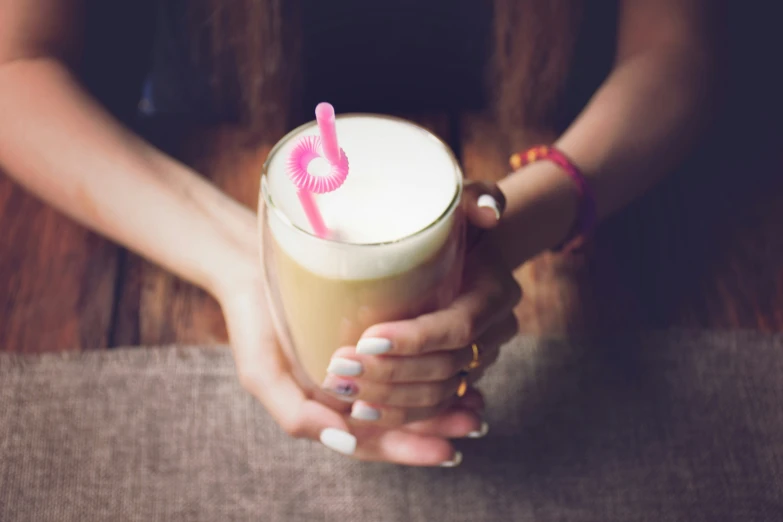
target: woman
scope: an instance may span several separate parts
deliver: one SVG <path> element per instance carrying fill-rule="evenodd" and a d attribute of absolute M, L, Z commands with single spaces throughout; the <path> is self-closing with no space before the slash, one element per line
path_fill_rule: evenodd
<path fill-rule="evenodd" d="M 311 438 L 356 458 L 426 466 L 454 466 L 462 459 L 448 439 L 482 435 L 481 397 L 472 390 L 458 400 L 453 399 L 462 382 L 458 372 L 472 357 L 472 344 L 480 345 L 483 368 L 496 358 L 499 346 L 515 332 L 512 310 L 520 295 L 510 271 L 539 252 L 587 235 L 596 223 L 632 200 L 663 176 L 686 151 L 708 110 L 711 64 L 705 0 L 622 0 L 617 3 L 616 53 L 611 71 L 590 100 L 542 159 L 523 165 L 495 186 L 473 186 L 469 191 L 468 212 L 474 227 L 490 230 L 470 253 L 465 291 L 449 308 L 412 320 L 372 326 L 357 347 L 335 354 L 362 364 L 360 391 L 353 412 L 338 404 L 317 402 L 299 388 L 275 339 L 264 299 L 259 267 L 255 216 L 199 176 L 143 141 L 115 118 L 88 91 L 80 79 L 80 56 L 91 51 L 82 47 L 85 6 L 77 0 L 4 1 L 0 25 L 0 167 L 29 190 L 77 220 L 209 291 L 222 304 L 241 382 L 292 436 Z M 295 68 L 283 67 L 297 57 L 295 11 L 279 0 L 200 4 L 195 16 L 196 52 L 205 41 L 219 59 L 211 65 L 218 74 L 216 105 L 233 112 L 244 116 L 248 125 L 278 117 L 294 90 L 289 88 Z M 530 108 L 531 90 L 547 88 L 548 57 L 573 51 L 573 17 L 564 16 L 554 25 L 552 15 L 591 12 L 577 0 L 545 3 L 498 0 L 495 5 L 496 57 L 503 79 L 498 97 L 510 124 L 534 125 L 551 115 L 546 104 Z M 234 50 L 223 45 L 237 35 L 215 25 L 209 33 L 200 33 L 199 17 L 212 13 L 211 19 L 245 20 L 247 30 Z M 378 411 L 378 420 L 362 420 L 361 409 Z"/>

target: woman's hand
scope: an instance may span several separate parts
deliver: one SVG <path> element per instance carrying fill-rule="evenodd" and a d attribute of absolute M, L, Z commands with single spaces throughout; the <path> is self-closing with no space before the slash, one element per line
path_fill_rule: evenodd
<path fill-rule="evenodd" d="M 332 449 L 362 460 L 381 461 L 417 466 L 454 466 L 462 459 L 448 439 L 479 434 L 481 427 L 480 411 L 483 407 L 483 398 L 474 390 L 435 417 L 391 430 L 355 421 L 349 415 L 350 405 L 325 395 L 313 396 L 302 389 L 294 379 L 288 359 L 278 344 L 263 293 L 263 287 L 256 256 L 252 256 L 241 267 L 231 271 L 230 280 L 225 282 L 218 293 L 228 327 L 238 372 L 243 387 L 257 398 L 286 432 L 293 437 L 319 440 Z"/>
<path fill-rule="evenodd" d="M 478 349 L 480 366 L 466 376 L 469 383 L 475 382 L 484 370 L 497 359 L 500 346 L 517 334 L 518 326 L 513 310 L 521 297 L 521 290 L 494 247 L 491 233 L 486 232 L 498 223 L 504 204 L 503 194 L 496 187 L 474 184 L 466 188 L 466 209 L 471 226 L 462 293 L 449 307 L 414 319 L 374 325 L 365 332 L 356 347 L 341 348 L 333 356 L 323 388 L 345 397 L 347 389 L 354 400 L 352 418 L 365 424 L 391 427 L 431 417 L 452 407 L 463 378 L 462 372 L 474 359 L 474 342 Z"/>

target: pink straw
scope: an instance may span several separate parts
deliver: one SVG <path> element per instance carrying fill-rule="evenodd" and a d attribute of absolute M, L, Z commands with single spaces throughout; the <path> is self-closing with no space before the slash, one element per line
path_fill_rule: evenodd
<path fill-rule="evenodd" d="M 321 137 L 305 136 L 300 138 L 292 151 L 288 161 L 288 172 L 291 179 L 298 188 L 298 197 L 314 233 L 318 236 L 324 238 L 329 236 L 329 231 L 317 207 L 314 195 L 333 191 L 340 187 L 348 175 L 348 159 L 343 150 L 339 148 L 337 139 L 335 115 L 334 109 L 329 103 L 320 103 L 316 108 L 316 119 Z M 314 176 L 307 171 L 310 162 L 319 157 L 324 157 L 329 163 L 331 168 L 329 174 L 325 176 Z"/>
<path fill-rule="evenodd" d="M 300 189 L 296 192 L 307 218 L 310 223 L 314 233 L 319 237 L 324 238 L 329 236 L 329 230 L 325 224 L 322 216 L 316 204 L 314 194 L 309 191 Z"/>
<path fill-rule="evenodd" d="M 325 101 L 317 105 L 315 112 L 317 123 L 321 136 L 324 155 L 328 162 L 333 165 L 338 164 L 341 158 L 341 152 L 338 144 L 337 137 L 335 119 L 335 112 L 333 106 Z"/>

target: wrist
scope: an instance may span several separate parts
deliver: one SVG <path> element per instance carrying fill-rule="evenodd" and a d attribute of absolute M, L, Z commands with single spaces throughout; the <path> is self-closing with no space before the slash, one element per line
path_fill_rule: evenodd
<path fill-rule="evenodd" d="M 579 212 L 579 191 L 572 181 L 561 169 L 558 165 L 550 161 L 538 161 L 525 166 L 500 181 L 498 185 L 505 195 L 507 202 L 502 224 L 499 231 L 501 248 L 508 263 L 513 267 L 518 266 L 530 258 L 545 250 L 553 248 L 563 243 L 572 231 Z"/>
<path fill-rule="evenodd" d="M 222 306 L 233 296 L 259 284 L 262 279 L 261 267 L 258 249 L 241 246 L 232 243 L 224 245 L 220 256 L 216 258 L 215 263 L 210 272 L 206 289 Z"/>
<path fill-rule="evenodd" d="M 200 285 L 222 304 L 227 297 L 235 293 L 243 287 L 247 287 L 249 281 L 260 280 L 259 241 L 257 230 L 257 219 L 254 213 L 226 197 L 222 205 L 210 204 L 205 207 L 207 211 L 204 217 L 209 225 L 200 228 L 199 236 L 201 243 L 197 248 L 203 252 L 199 257 L 203 263 L 202 281 Z"/>

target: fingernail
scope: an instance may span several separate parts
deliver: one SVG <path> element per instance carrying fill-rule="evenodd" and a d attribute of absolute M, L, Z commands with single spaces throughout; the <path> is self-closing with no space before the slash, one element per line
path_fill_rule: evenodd
<path fill-rule="evenodd" d="M 379 420 L 381 416 L 381 411 L 362 401 L 358 401 L 353 404 L 351 413 L 351 417 L 358 420 L 367 421 L 375 421 Z"/>
<path fill-rule="evenodd" d="M 484 437 L 489 432 L 489 426 L 487 422 L 483 421 L 481 425 L 479 430 L 471 432 L 466 435 L 467 438 L 476 439 Z"/>
<path fill-rule="evenodd" d="M 358 386 L 353 381 L 329 375 L 328 374 L 322 385 L 323 388 L 343 398 L 352 397 L 358 393 Z"/>
<path fill-rule="evenodd" d="M 488 194 L 483 194 L 478 198 L 477 203 L 478 207 L 483 208 L 487 208 L 491 209 L 494 213 L 497 220 L 500 220 L 501 216 L 499 204 L 494 197 Z"/>
<path fill-rule="evenodd" d="M 390 340 L 382 338 L 374 338 L 370 337 L 359 340 L 356 347 L 356 353 L 364 355 L 378 355 L 386 353 L 390 351 L 392 347 L 392 344 Z"/>
<path fill-rule="evenodd" d="M 441 463 L 439 467 L 450 468 L 456 467 L 461 464 L 463 457 L 461 451 L 456 451 L 453 456 L 452 459 Z"/>
<path fill-rule="evenodd" d="M 353 360 L 336 357 L 331 360 L 327 370 L 328 373 L 341 376 L 359 376 L 362 372 L 363 368 L 361 363 Z"/>
<path fill-rule="evenodd" d="M 345 431 L 334 428 L 325 428 L 320 434 L 320 440 L 323 445 L 337 452 L 347 455 L 352 455 L 355 451 L 357 443 L 356 437 Z"/>

